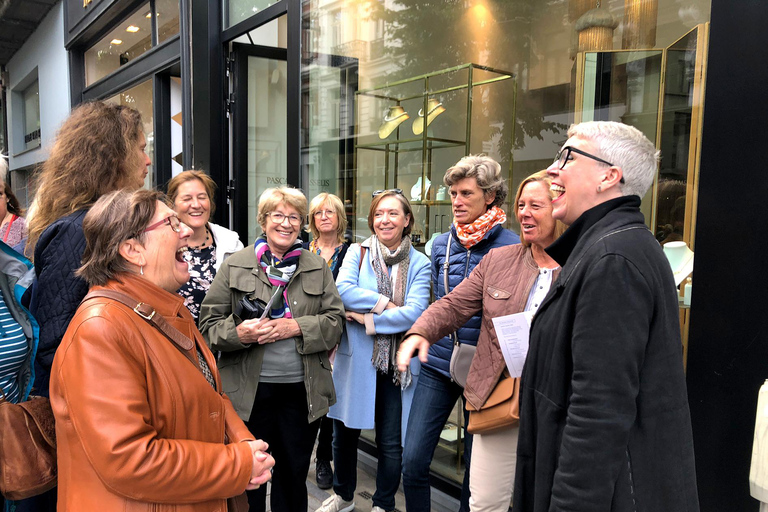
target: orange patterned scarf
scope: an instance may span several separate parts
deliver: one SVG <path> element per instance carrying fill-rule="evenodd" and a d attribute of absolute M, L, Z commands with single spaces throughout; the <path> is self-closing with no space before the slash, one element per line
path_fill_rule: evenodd
<path fill-rule="evenodd" d="M 479 243 L 490 229 L 497 225 L 502 224 L 506 221 L 506 213 L 496 205 L 487 211 L 470 224 L 460 224 L 454 221 L 454 226 L 460 242 L 464 247 L 468 249 Z"/>

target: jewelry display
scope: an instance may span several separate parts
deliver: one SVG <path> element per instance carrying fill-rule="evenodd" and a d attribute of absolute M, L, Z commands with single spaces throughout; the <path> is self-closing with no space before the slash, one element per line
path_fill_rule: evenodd
<path fill-rule="evenodd" d="M 446 111 L 446 108 L 441 105 L 443 104 L 436 99 L 433 98 L 428 100 L 428 108 L 426 125 L 429 126 L 437 116 Z M 424 130 L 424 114 L 423 109 L 420 109 L 418 113 L 418 118 L 414 120 L 412 127 L 413 132 L 416 136 L 422 134 Z"/>
<path fill-rule="evenodd" d="M 410 117 L 401 105 L 395 105 L 394 106 L 390 106 L 384 114 L 383 122 L 379 128 L 378 133 L 379 139 L 385 139 L 391 135 L 400 124 L 410 118 Z"/>
<path fill-rule="evenodd" d="M 663 249 L 664 253 L 668 260 L 672 269 L 676 287 L 678 286 L 693 272 L 694 252 L 689 248 L 685 242 L 679 242 L 677 241 L 664 244 Z"/>

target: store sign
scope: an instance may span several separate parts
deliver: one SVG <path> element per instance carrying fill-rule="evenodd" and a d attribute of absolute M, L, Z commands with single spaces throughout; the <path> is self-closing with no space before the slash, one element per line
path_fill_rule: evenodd
<path fill-rule="evenodd" d="M 25 135 L 25 145 L 29 145 L 32 143 L 36 143 L 36 145 L 39 145 L 41 138 L 41 131 L 39 128 Z"/>

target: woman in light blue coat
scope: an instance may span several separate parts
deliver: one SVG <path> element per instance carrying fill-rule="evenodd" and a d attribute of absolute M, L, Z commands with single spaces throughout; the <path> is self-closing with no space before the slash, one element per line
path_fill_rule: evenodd
<path fill-rule="evenodd" d="M 430 264 L 428 258 L 412 247 L 409 235 L 414 222 L 410 204 L 398 189 L 374 194 L 368 220 L 373 235 L 362 243 L 351 246 L 337 278 L 337 286 L 345 308 L 348 322 L 336 355 L 333 376 L 338 400 L 327 415 L 334 420 L 333 454 L 335 463 L 334 495 L 324 502 L 318 512 L 348 512 L 354 509 L 354 493 L 356 485 L 357 446 L 361 429 L 375 429 L 378 462 L 376 491 L 374 495 L 372 512 L 384 512 L 395 510 L 395 495 L 400 482 L 402 455 L 402 440 L 419 369 L 418 363 L 412 364 L 407 372 L 398 372 L 396 365 L 396 355 L 402 335 L 429 305 Z"/>

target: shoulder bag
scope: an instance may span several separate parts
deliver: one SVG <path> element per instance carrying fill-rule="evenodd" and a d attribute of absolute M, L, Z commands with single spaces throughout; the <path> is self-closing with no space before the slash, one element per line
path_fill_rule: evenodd
<path fill-rule="evenodd" d="M 0 400 L 0 474 L 0 492 L 7 499 L 18 500 L 38 495 L 55 487 L 57 482 L 57 473 L 55 423 L 49 399 L 44 397 L 32 396 L 26 401 L 16 404 L 7 401 L 3 390 Z"/>
<path fill-rule="evenodd" d="M 467 344 L 461 344 L 455 331 L 449 336 L 453 342 L 453 348 L 449 366 L 449 370 L 452 380 L 462 387 L 465 387 L 471 363 L 476 351 L 476 346 Z M 448 276 L 450 261 L 450 249 L 452 242 L 452 234 L 449 232 L 446 248 L 445 259 L 443 265 L 444 291 L 444 296 L 449 293 L 449 281 Z"/>
<path fill-rule="evenodd" d="M 465 406 L 469 413 L 469 420 L 467 426 L 467 431 L 472 434 L 483 434 L 492 433 L 516 425 L 519 421 L 519 407 L 520 379 L 511 377 L 506 368 L 501 378 L 486 401 L 480 408 L 476 409 L 467 401 Z"/>

